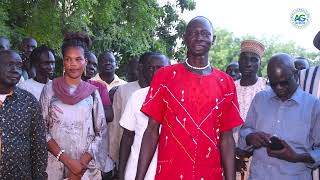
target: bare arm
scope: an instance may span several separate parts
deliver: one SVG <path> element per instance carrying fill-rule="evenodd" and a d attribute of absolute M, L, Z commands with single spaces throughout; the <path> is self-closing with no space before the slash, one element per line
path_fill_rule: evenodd
<path fill-rule="evenodd" d="M 106 121 L 108 123 L 113 121 L 114 114 L 113 113 L 112 105 L 107 105 L 109 106 L 104 106 L 104 109 Z"/>
<path fill-rule="evenodd" d="M 127 162 L 130 154 L 131 152 L 131 147 L 133 143 L 134 139 L 135 132 L 133 131 L 128 130 L 124 128 L 124 129 L 120 145 L 120 152 L 119 169 L 119 180 L 124 180 L 125 171 Z"/>
<path fill-rule="evenodd" d="M 62 153 L 59 159 L 63 164 L 67 166 L 67 167 L 74 175 L 81 176 L 81 173 L 84 169 L 83 165 L 81 164 L 80 160 L 75 160 L 69 157 L 66 153 Z M 49 152 L 56 157 L 58 157 L 57 156 L 61 150 L 61 149 L 54 139 L 50 139 L 47 143 Z"/>
<path fill-rule="evenodd" d="M 160 124 L 150 117 L 149 120 L 147 128 L 144 133 L 141 146 L 139 157 L 138 165 L 137 169 L 136 180 L 143 180 L 145 176 L 148 169 L 150 163 L 156 150 L 157 144 L 158 144 L 159 134 L 159 130 Z"/>
<path fill-rule="evenodd" d="M 235 144 L 233 136 L 232 130 L 228 130 L 230 131 L 222 132 L 221 134 L 220 149 L 221 153 L 221 157 L 224 175 L 225 176 L 225 180 L 235 180 Z"/>

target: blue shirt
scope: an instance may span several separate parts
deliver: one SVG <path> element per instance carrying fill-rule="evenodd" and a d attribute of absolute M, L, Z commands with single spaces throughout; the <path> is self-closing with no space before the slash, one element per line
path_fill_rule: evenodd
<path fill-rule="evenodd" d="M 281 101 L 276 95 L 271 88 L 269 88 L 256 94 L 249 109 L 245 123 L 240 131 L 239 147 L 243 149 L 247 146 L 245 139 L 248 134 L 260 131 L 276 136 L 284 140 L 298 153 L 309 153 L 315 161 L 315 164 L 293 163 L 271 157 L 269 157 L 264 147 L 254 150 L 250 170 L 250 175 L 249 180 L 253 179 L 264 180 L 306 180 L 311 179 L 311 167 L 317 167 L 320 163 L 320 151 L 319 147 L 320 143 L 320 100 L 303 91 L 299 86 L 291 98 L 285 101 Z"/>

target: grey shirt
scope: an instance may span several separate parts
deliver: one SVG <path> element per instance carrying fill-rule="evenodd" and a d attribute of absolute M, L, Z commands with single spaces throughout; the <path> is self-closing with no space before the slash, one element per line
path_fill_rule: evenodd
<path fill-rule="evenodd" d="M 255 132 L 262 131 L 278 137 L 284 140 L 298 153 L 309 153 L 315 161 L 315 164 L 293 163 L 267 156 L 266 148 L 261 148 L 254 150 L 254 152 L 250 169 L 250 175 L 249 179 L 268 180 L 272 179 L 277 180 L 306 180 L 311 179 L 311 168 L 320 165 L 320 132 L 320 101 L 304 91 L 299 87 L 295 92 L 291 98 L 285 101 L 281 101 L 276 95 L 271 88 L 260 92 L 255 96 L 249 109 L 245 123 L 240 131 L 239 147 L 243 149 L 247 146 L 245 139 L 248 134 Z"/>

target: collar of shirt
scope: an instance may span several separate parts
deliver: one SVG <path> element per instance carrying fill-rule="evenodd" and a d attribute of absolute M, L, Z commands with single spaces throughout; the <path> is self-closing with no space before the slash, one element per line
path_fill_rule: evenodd
<path fill-rule="evenodd" d="M 103 82 L 105 84 L 110 86 L 110 85 L 120 82 L 121 80 L 115 73 L 114 76 L 114 80 L 109 84 L 105 82 L 105 81 L 101 79 L 99 72 L 97 75 L 96 73 L 96 76 L 91 79 L 91 80 Z"/>
<path fill-rule="evenodd" d="M 302 90 L 300 86 L 298 86 L 293 95 L 287 100 L 285 101 L 292 101 L 298 104 L 302 101 L 302 95 L 304 91 Z M 280 99 L 275 93 L 272 89 L 273 88 L 269 88 L 267 91 L 269 91 L 270 99 L 273 100 L 281 101 Z"/>
<path fill-rule="evenodd" d="M 6 94 L 0 94 L 0 107 L 2 107 L 5 100 L 8 96 L 13 96 L 14 92 L 13 89 L 10 93 Z"/>

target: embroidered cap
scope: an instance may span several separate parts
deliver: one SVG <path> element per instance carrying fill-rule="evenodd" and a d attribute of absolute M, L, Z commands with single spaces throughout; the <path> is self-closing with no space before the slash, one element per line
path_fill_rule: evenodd
<path fill-rule="evenodd" d="M 249 52 L 254 53 L 260 56 L 261 58 L 263 55 L 265 50 L 265 46 L 261 43 L 255 40 L 245 40 L 241 42 L 240 50 L 241 54 L 243 52 Z"/>
<path fill-rule="evenodd" d="M 319 50 L 320 50 L 320 31 L 319 31 L 314 38 L 313 43 L 315 47 Z"/>

